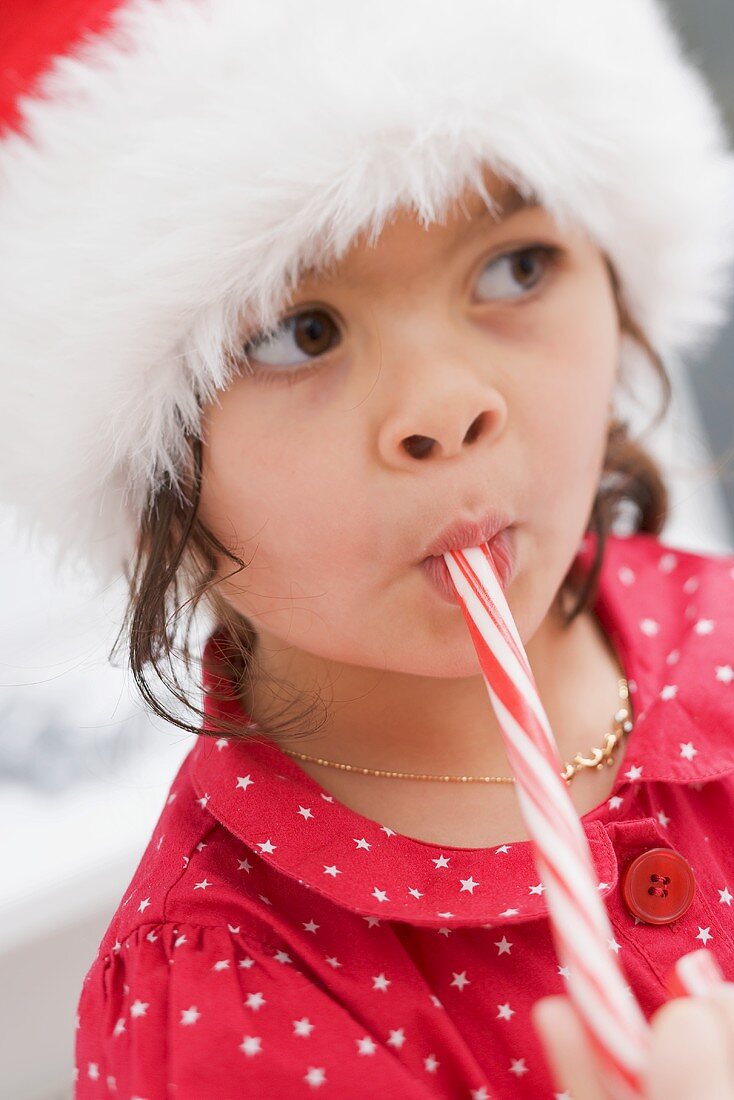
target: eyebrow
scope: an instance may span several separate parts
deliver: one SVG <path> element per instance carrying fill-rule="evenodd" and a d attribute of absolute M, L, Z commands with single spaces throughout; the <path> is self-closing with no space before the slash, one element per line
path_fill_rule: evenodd
<path fill-rule="evenodd" d="M 499 210 L 495 208 L 490 209 L 483 200 L 481 207 L 473 213 L 469 222 L 461 231 L 456 233 L 447 249 L 452 252 L 463 244 L 466 239 L 472 236 L 480 224 L 490 221 L 497 226 L 521 210 L 537 208 L 541 205 L 538 199 L 533 193 L 528 199 L 513 187 L 502 200 L 495 200 L 495 205 Z"/>

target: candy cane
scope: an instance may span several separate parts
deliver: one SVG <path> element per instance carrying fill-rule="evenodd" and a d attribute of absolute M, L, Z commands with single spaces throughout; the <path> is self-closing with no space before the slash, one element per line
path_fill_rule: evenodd
<path fill-rule="evenodd" d="M 635 998 L 631 995 L 616 957 L 607 947 L 614 934 L 599 892 L 588 843 L 561 772 L 562 762 L 517 627 L 507 604 L 488 545 L 445 553 L 444 557 L 466 619 L 515 779 L 521 812 L 532 843 L 538 870 L 546 889 L 551 928 L 559 958 L 568 969 L 568 990 L 596 1056 L 609 1094 L 617 1100 L 633 1100 L 642 1096 L 641 1083 L 649 1039 L 649 1027 Z"/>

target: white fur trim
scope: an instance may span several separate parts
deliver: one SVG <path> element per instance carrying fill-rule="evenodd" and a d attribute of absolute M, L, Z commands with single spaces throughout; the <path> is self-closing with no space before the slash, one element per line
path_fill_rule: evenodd
<path fill-rule="evenodd" d="M 58 559 L 87 559 L 106 584 L 129 556 L 145 497 L 166 471 L 175 478 L 183 460 L 181 425 L 198 426 L 197 394 L 207 400 L 228 382 L 223 356 L 244 308 L 259 327 L 274 322 L 304 266 L 339 258 L 362 229 L 377 234 L 395 208 L 412 203 L 425 223 L 440 218 L 467 183 L 479 184 L 483 162 L 535 192 L 556 217 L 580 222 L 616 264 L 632 311 L 663 355 L 700 350 L 727 316 L 734 252 L 734 158 L 728 153 L 722 117 L 701 74 L 686 58 L 660 0 L 451 0 L 315 0 L 305 7 L 296 0 L 134 0 L 118 12 L 116 28 L 56 64 L 37 94 L 23 101 L 29 139 L 13 134 L 0 143 L 0 355 L 4 412 L 0 465 L 0 498 L 14 506 L 22 523 L 55 538 Z"/>

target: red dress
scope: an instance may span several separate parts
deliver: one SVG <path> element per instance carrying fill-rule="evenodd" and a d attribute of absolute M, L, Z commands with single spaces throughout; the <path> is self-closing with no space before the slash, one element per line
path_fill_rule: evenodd
<path fill-rule="evenodd" d="M 75 1100 L 243 1100 L 247 1097 L 294 1098 L 316 1094 L 342 1099 L 552 1100 L 556 1093 L 528 1014 L 540 995 L 562 992 L 567 979 L 552 950 L 544 899 L 528 841 L 479 850 L 437 845 L 403 836 L 341 804 L 275 745 L 202 735 L 182 762 L 150 842 L 84 980 L 77 1010 Z M 615 936 L 608 947 L 616 953 L 646 1015 L 667 999 L 664 978 L 678 956 L 707 944 L 730 981 L 734 970 L 734 558 L 672 550 L 650 534 L 609 537 L 594 611 L 622 661 L 630 685 L 635 723 L 610 797 L 582 818 Z M 696 885 L 692 902 L 678 919 L 655 925 L 634 916 L 620 886 L 630 862 L 661 846 L 674 852 Z M 206 730 L 217 731 L 216 705 L 210 700 Z"/>

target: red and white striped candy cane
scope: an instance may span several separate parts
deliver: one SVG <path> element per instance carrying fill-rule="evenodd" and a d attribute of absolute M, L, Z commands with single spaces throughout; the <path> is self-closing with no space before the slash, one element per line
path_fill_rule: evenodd
<path fill-rule="evenodd" d="M 649 1036 L 649 1027 L 625 980 L 616 958 L 607 949 L 613 933 L 596 885 L 594 868 L 585 835 L 561 774 L 562 764 L 517 627 L 507 604 L 488 545 L 444 554 L 468 624 L 513 772 L 522 814 L 534 848 L 537 867 L 546 888 L 551 925 L 558 954 L 569 970 L 568 989 L 599 1061 L 610 1097 L 630 1100 L 641 1095 L 641 1078 Z M 711 952 L 703 948 L 679 958 L 667 980 L 671 995 L 703 995 L 725 978 Z"/>
<path fill-rule="evenodd" d="M 521 812 L 532 843 L 538 871 L 546 889 L 551 928 L 559 957 L 568 970 L 568 990 L 594 1050 L 609 1094 L 616 1100 L 631 1100 L 641 1097 L 641 1080 L 650 1033 L 645 1017 L 626 983 L 616 956 L 608 949 L 613 933 L 599 890 L 587 839 L 561 774 L 562 762 L 521 640 L 503 592 L 489 547 L 484 544 L 443 555 L 469 628 L 516 783 Z"/>

